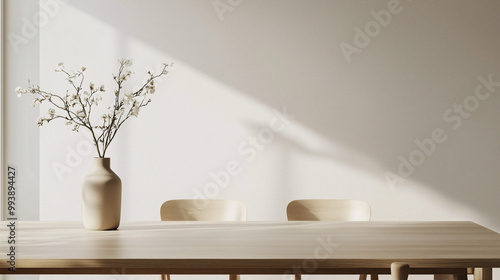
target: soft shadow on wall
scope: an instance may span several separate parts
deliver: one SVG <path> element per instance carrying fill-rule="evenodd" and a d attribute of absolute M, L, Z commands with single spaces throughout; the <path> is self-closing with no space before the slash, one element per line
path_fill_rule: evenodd
<path fill-rule="evenodd" d="M 163 52 L 170 54 L 211 77 L 273 108 L 287 107 L 298 116 L 297 122 L 333 143 L 337 143 L 348 151 L 341 162 L 360 169 L 360 161 L 353 157 L 352 152 L 376 162 L 379 167 L 362 170 L 379 179 L 373 186 L 385 181 L 384 172 L 389 171 L 397 175 L 404 159 L 410 161 L 410 155 L 420 147 L 414 141 L 431 138 L 434 129 L 441 129 L 447 140 L 435 144 L 435 149 L 423 159 L 414 158 L 414 162 L 425 161 L 420 165 L 414 164 L 409 179 L 395 188 L 404 188 L 416 182 L 476 210 L 496 224 L 499 173 L 494 171 L 500 168 L 498 142 L 500 136 L 496 125 L 500 119 L 496 109 L 500 103 L 498 85 L 490 98 L 475 105 L 471 98 L 480 82 L 478 76 L 500 80 L 500 39 L 491 35 L 500 24 L 497 14 L 500 10 L 500 2 L 443 1 L 438 2 L 384 1 L 369 2 L 357 1 L 243 1 L 227 10 L 222 18 L 214 7 L 214 1 L 157 1 L 110 0 L 106 1 L 71 1 L 70 5 Z M 380 30 L 372 29 L 372 36 L 366 36 L 366 27 L 377 20 L 371 11 L 378 13 L 397 2 L 397 10 Z M 339 46 L 344 42 L 356 48 L 349 62 Z M 292 150 L 308 154 L 312 151 L 295 143 Z M 335 155 L 325 153 L 317 156 L 338 159 Z"/>

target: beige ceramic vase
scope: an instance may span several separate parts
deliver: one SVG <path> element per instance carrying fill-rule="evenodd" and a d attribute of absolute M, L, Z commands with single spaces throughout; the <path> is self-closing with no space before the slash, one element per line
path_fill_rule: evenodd
<path fill-rule="evenodd" d="M 83 223 L 85 228 L 91 230 L 108 230 L 117 229 L 120 223 L 121 209 L 121 180 L 110 168 L 110 158 L 94 158 L 94 168 L 89 174 L 85 176 L 82 189 L 83 209 L 82 207 L 83 217 Z"/>

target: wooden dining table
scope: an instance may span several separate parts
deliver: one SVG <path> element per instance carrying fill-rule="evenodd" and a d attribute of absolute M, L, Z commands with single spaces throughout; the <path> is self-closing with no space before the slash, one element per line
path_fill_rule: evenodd
<path fill-rule="evenodd" d="M 390 266 L 393 261 L 408 262 L 411 274 L 461 274 L 474 267 L 478 279 L 491 280 L 491 268 L 500 267 L 500 234 L 475 223 L 466 221 L 420 222 L 323 222 L 319 221 L 309 222 L 164 222 L 158 221 L 122 222 L 118 230 L 92 231 L 84 229 L 81 222 L 16 221 L 14 232 L 9 228 L 9 222 L 3 221 L 0 238 L 1 251 L 0 274 L 230 274 L 335 274 L 390 273 Z M 12 248 L 8 238 L 14 234 L 15 272 L 12 268 L 10 253 Z"/>

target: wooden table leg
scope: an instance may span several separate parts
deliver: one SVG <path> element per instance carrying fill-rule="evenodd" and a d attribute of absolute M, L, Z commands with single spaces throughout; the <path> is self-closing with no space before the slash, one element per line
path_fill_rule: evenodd
<path fill-rule="evenodd" d="M 474 280 L 492 280 L 492 268 L 474 268 Z"/>

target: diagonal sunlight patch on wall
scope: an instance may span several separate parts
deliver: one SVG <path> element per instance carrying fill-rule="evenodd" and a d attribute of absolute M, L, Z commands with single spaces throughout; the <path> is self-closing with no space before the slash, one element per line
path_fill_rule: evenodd
<path fill-rule="evenodd" d="M 61 21 L 42 31 L 43 72 L 47 73 L 63 56 L 74 66 L 86 65 L 90 75 L 101 77 L 108 83 L 118 58 L 134 58 L 136 74 L 131 81 L 131 85 L 144 78 L 141 74 L 149 70 L 158 71 L 162 63 L 173 61 L 175 65 L 167 77 L 159 83 L 151 105 L 140 112 L 140 120 L 132 120 L 126 124 L 111 147 L 110 152 L 113 168 L 121 176 L 124 183 L 124 205 L 142 205 L 124 209 L 124 219 L 139 219 L 153 215 L 162 201 L 169 198 L 182 197 L 190 198 L 205 191 L 205 186 L 214 180 L 212 176 L 225 169 L 228 161 L 233 160 L 240 162 L 243 172 L 231 179 L 231 185 L 223 188 L 216 197 L 250 197 L 251 193 L 259 193 L 272 205 L 272 201 L 286 199 L 283 193 L 291 194 L 303 188 L 311 166 L 317 171 L 315 175 L 326 183 L 332 170 L 341 170 L 344 175 L 328 183 L 328 187 L 346 185 L 350 178 L 371 178 L 363 168 L 351 166 L 374 166 L 373 162 L 328 140 L 300 124 L 300 115 L 290 121 L 290 125 L 272 136 L 265 134 L 277 112 L 283 113 L 285 107 L 293 115 L 293 108 L 284 103 L 280 108 L 272 108 L 224 84 L 168 55 L 141 40 L 116 31 L 110 26 L 69 6 L 66 13 L 55 19 Z M 52 192 L 59 191 L 72 198 L 64 206 L 79 204 L 79 181 L 89 167 L 88 157 L 81 165 L 72 167 L 72 174 L 59 183 L 54 183 L 53 171 L 45 167 L 44 196 L 44 219 L 79 219 L 79 208 L 55 214 L 50 209 L 63 202 Z M 78 27 L 83 21 L 87 27 L 73 37 L 93 36 L 94 40 L 107 42 L 106 46 L 82 43 L 67 37 L 58 48 L 53 48 L 52 42 L 57 41 L 60 35 Z M 59 150 L 54 139 L 67 132 L 55 127 L 43 129 L 42 146 L 47 147 L 44 151 Z M 316 196 L 339 196 L 338 189 L 317 187 L 311 189 Z M 68 152 L 64 151 L 59 156 L 49 152 L 43 152 L 42 162 L 63 161 Z M 46 86 L 61 86 L 52 73 L 44 76 Z M 261 212 L 254 212 L 254 217 L 261 219 L 274 219 L 264 214 L 265 208 Z M 349 158 L 351 165 L 345 165 Z M 77 142 L 69 145 L 79 146 Z M 139 188 L 133 186 L 148 186 Z"/>
<path fill-rule="evenodd" d="M 120 12 L 140 15 L 137 21 L 123 23 L 112 7 L 104 6 L 99 11 L 87 13 L 76 5 L 86 6 L 87 1 L 72 4 L 41 32 L 42 72 L 48 71 L 62 58 L 97 69 L 97 75 L 108 79 L 118 58 L 129 57 L 135 59 L 136 79 L 146 70 L 156 70 L 160 63 L 174 61 L 176 64 L 164 82 L 160 83 L 152 103 L 140 113 L 140 120 L 131 120 L 120 133 L 111 149 L 112 163 L 117 173 L 123 174 L 125 203 L 131 206 L 124 209 L 124 216 L 129 219 L 157 218 L 158 207 L 165 199 L 214 195 L 218 198 L 234 198 L 244 200 L 252 210 L 249 219 L 284 219 L 283 210 L 288 200 L 299 197 L 362 198 L 370 202 L 377 219 L 392 219 L 398 215 L 390 205 L 399 205 L 396 201 L 402 197 L 411 202 L 399 213 L 415 219 L 429 219 L 437 216 L 447 219 L 456 218 L 456 213 L 443 207 L 454 199 L 440 194 L 446 182 L 421 179 L 434 177 L 417 176 L 393 193 L 387 187 L 383 174 L 392 157 L 378 147 L 399 144 L 394 138 L 399 130 L 416 132 L 419 128 L 394 119 L 391 110 L 400 110 L 412 125 L 421 123 L 419 118 L 405 113 L 406 107 L 392 100 L 407 101 L 403 96 L 412 96 L 413 91 L 395 91 L 389 63 L 379 65 L 384 58 L 366 54 L 366 60 L 387 71 L 382 74 L 386 79 L 379 91 L 390 93 L 380 96 L 367 90 L 369 85 L 376 84 L 378 76 L 374 75 L 371 68 L 361 65 L 365 72 L 341 68 L 347 83 L 332 91 L 329 81 L 323 80 L 320 69 L 307 76 L 307 67 L 294 69 L 288 73 L 291 80 L 299 73 L 312 80 L 301 84 L 302 96 L 285 95 L 291 87 L 287 78 L 283 81 L 285 90 L 279 94 L 266 90 L 259 80 L 251 80 L 258 86 L 240 89 L 228 81 L 201 69 L 212 60 L 205 60 L 198 66 L 192 59 L 171 54 L 169 45 L 182 44 L 182 48 L 194 50 L 191 54 L 197 58 L 212 57 L 222 61 L 214 66 L 218 71 L 245 80 L 224 67 L 232 64 L 253 72 L 263 65 L 270 65 L 272 72 L 265 68 L 266 74 L 279 75 L 282 56 L 262 64 L 248 65 L 240 62 L 251 48 L 233 43 L 247 38 L 244 27 L 253 22 L 239 16 L 225 21 L 223 26 L 213 12 L 210 0 L 198 5 L 209 4 L 210 10 L 200 18 L 200 8 L 195 12 L 176 15 L 172 22 L 178 23 L 167 30 L 149 28 L 147 15 L 150 8 L 139 2 L 127 1 L 127 9 L 121 7 Z M 356 125 L 367 117 L 358 111 L 350 112 L 342 102 L 333 104 L 339 96 L 346 99 L 352 92 L 345 89 L 353 87 L 355 91 L 370 93 L 348 99 L 350 106 L 366 107 L 371 116 L 380 117 L 380 111 L 385 112 L 382 127 L 366 122 L 369 133 L 359 128 L 353 146 L 349 141 L 350 124 L 341 118 L 329 119 L 305 118 L 320 108 L 327 118 L 329 112 L 341 109 L 340 116 L 350 116 Z M 64 202 L 49 197 L 55 192 L 49 188 L 65 189 L 67 197 L 73 197 L 65 206 L 78 203 L 79 192 L 78 181 L 90 166 L 83 162 L 61 185 L 47 179 L 43 187 L 47 189 L 45 199 L 58 205 Z M 296 117 L 284 131 L 270 135 L 268 131 L 270 121 L 275 117 L 273 110 L 283 111 L 284 106 Z M 60 139 L 65 132 L 52 128 L 44 133 L 42 162 L 58 160 L 49 152 L 58 150 L 55 139 Z M 51 213 L 54 206 L 47 203 L 48 217 L 79 219 L 78 209 L 61 213 Z M 237 161 L 241 170 L 237 175 L 232 175 L 228 184 L 223 179 L 229 161 Z M 299 45 L 315 62 L 325 59 L 303 42 Z M 435 203 L 428 208 L 429 212 L 418 214 L 417 210 L 430 196 Z M 194 41 L 187 37 L 194 34 L 200 36 L 207 43 L 198 45 L 179 43 Z M 195 30 L 207 22 L 211 23 L 210 34 Z M 369 137 L 363 134 L 382 136 L 375 145 L 371 145 Z M 170 41 L 166 34 L 174 34 L 187 40 Z M 250 17 L 246 8 L 253 4 L 238 8 L 238 13 Z M 321 84 L 309 95 L 309 82 Z M 333 122 L 326 128 L 312 122 Z M 274 32 L 269 32 L 266 43 L 272 42 Z M 280 48 L 274 46 L 272 55 L 279 55 Z M 229 28 L 233 23 L 241 29 L 235 32 Z M 154 11 L 154 20 L 165 11 Z M 330 94 L 323 105 L 322 94 Z M 265 95 L 273 96 L 269 100 L 257 98 Z M 409 87 L 402 78 L 401 89 Z M 452 190 L 446 193 L 451 195 L 460 191 Z M 267 49 L 264 43 L 261 47 L 264 54 Z M 196 19 L 196 24 L 186 24 L 191 20 Z M 154 8 L 161 1 L 152 1 Z M 311 100 L 306 106 L 300 102 Z M 334 131 L 342 125 L 344 130 Z M 143 27 L 143 34 L 136 33 Z M 294 60 L 285 66 L 296 64 Z M 98 2 L 90 2 L 92 7 Z"/>

